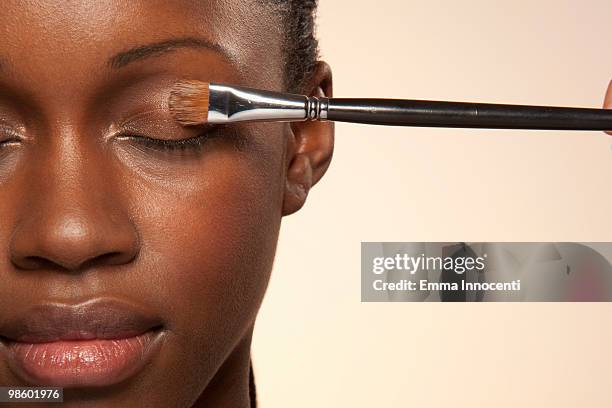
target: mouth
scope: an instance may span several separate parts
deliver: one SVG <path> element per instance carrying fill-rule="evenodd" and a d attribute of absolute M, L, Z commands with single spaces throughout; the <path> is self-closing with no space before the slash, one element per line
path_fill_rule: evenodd
<path fill-rule="evenodd" d="M 74 387 L 105 386 L 118 383 L 139 374 L 160 350 L 166 332 L 160 319 L 131 304 L 109 299 L 98 299 L 83 304 L 73 305 L 50 303 L 35 306 L 24 313 L 0 325 L 0 349 L 6 355 L 9 367 L 17 377 L 28 383 L 43 386 Z"/>

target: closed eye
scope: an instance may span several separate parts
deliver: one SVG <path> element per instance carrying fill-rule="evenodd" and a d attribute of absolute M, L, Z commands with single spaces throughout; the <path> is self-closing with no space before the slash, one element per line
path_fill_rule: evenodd
<path fill-rule="evenodd" d="M 22 135 L 15 131 L 14 129 L 6 127 L 0 125 L 0 147 L 8 146 L 20 143 L 23 139 Z"/>
<path fill-rule="evenodd" d="M 178 139 L 155 137 L 134 132 L 127 132 L 116 135 L 116 138 L 135 142 L 146 147 L 162 151 L 169 151 L 193 149 L 196 150 L 200 149 L 206 141 L 218 136 L 218 127 L 209 126 L 196 136 L 192 137 Z"/>

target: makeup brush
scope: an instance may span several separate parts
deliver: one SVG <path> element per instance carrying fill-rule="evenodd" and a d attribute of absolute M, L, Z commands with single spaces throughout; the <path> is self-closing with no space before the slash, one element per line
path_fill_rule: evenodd
<path fill-rule="evenodd" d="M 170 110 L 178 122 L 186 126 L 209 124 L 223 124 L 254 121 L 287 122 L 312 120 L 349 122 L 379 125 L 464 128 L 529 129 L 554 130 L 592 130 L 607 131 L 612 130 L 612 110 L 598 109 L 455 102 L 415 100 L 381 99 L 357 99 L 314 97 L 189 80 L 176 83 L 172 90 L 168 101 Z"/>

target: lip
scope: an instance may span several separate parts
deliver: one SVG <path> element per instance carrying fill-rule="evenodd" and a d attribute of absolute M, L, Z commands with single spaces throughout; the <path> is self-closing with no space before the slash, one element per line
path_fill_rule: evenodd
<path fill-rule="evenodd" d="M 95 299 L 87 302 L 74 305 L 59 303 L 47 303 L 34 306 L 0 324 L 1 348 L 7 357 L 8 364 L 15 375 L 27 382 L 41 385 L 67 387 L 111 385 L 122 381 L 142 371 L 160 348 L 165 334 L 161 319 L 136 305 L 114 299 Z"/>

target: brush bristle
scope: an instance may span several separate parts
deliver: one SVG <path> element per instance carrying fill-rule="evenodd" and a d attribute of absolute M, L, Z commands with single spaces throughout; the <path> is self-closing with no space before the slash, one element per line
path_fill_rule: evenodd
<path fill-rule="evenodd" d="M 170 111 L 177 121 L 185 126 L 190 126 L 206 124 L 208 120 L 209 102 L 209 83 L 191 80 L 189 81 L 181 81 L 176 83 L 171 91 L 168 102 Z"/>

